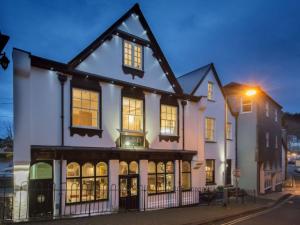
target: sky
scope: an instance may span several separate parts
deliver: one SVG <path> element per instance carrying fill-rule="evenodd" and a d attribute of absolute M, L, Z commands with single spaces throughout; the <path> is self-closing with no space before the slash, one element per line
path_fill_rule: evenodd
<path fill-rule="evenodd" d="M 233 81 L 244 83 L 259 84 L 277 101 L 284 107 L 284 111 L 295 113 L 300 111 L 300 0 L 253 0 L 249 1 L 243 0 L 194 0 L 186 0 L 182 1 L 172 0 L 167 1 L 157 0 L 145 1 L 117 0 L 79 0 L 75 1 L 67 0 L 9 0 L 0 0 L 0 32 L 10 36 L 9 42 L 5 49 L 6 54 L 11 58 L 12 48 L 16 47 L 30 52 L 35 55 L 63 62 L 67 62 L 96 38 L 138 1 L 142 11 L 176 76 L 180 75 L 212 62 L 214 63 L 223 85 Z M 13 120 L 12 96 L 13 91 L 12 78 L 12 62 L 6 71 L 0 70 L 0 137 L 3 136 L 3 127 Z"/>

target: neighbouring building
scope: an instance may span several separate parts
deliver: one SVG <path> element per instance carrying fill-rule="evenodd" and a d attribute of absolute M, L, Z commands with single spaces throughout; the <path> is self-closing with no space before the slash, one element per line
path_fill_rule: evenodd
<path fill-rule="evenodd" d="M 243 188 L 254 189 L 259 193 L 265 193 L 271 191 L 281 190 L 282 182 L 282 132 L 281 134 L 282 128 L 282 107 L 261 88 L 237 83 L 230 83 L 223 88 L 233 111 L 239 113 L 237 121 L 237 163 L 238 161 L 237 167 L 240 171 L 239 185 Z"/>
<path fill-rule="evenodd" d="M 20 220 L 44 215 L 53 216 L 66 216 L 108 213 L 124 209 L 148 210 L 192 204 L 198 201 L 199 196 L 195 189 L 233 183 L 232 172 L 235 168 L 236 145 L 235 118 L 226 105 L 221 83 L 212 63 L 193 72 L 182 76 L 177 80 L 157 42 L 138 5 L 135 5 L 85 49 L 67 63 L 58 62 L 37 56 L 25 51 L 17 49 L 13 50 L 14 74 L 14 183 L 15 187 L 14 210 L 14 220 Z"/>

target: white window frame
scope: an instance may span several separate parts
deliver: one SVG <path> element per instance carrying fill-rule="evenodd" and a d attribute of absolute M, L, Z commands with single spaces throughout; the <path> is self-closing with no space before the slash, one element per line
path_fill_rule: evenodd
<path fill-rule="evenodd" d="M 268 132 L 265 133 L 266 144 L 266 148 L 269 148 L 270 146 L 270 133 Z"/>
<path fill-rule="evenodd" d="M 143 54 L 144 56 L 143 51 L 144 53 L 143 46 L 141 45 L 127 40 L 123 40 L 123 65 L 126 67 L 132 68 L 138 70 L 143 71 L 144 67 L 144 59 Z M 135 53 L 134 48 L 135 46 L 139 47 L 141 50 L 141 68 L 135 67 L 134 64 Z M 131 46 L 131 65 L 125 64 L 125 43 L 130 44 Z"/>
<path fill-rule="evenodd" d="M 214 99 L 214 83 L 210 81 L 208 81 L 207 89 L 208 87 L 207 92 L 207 99 L 211 101 L 215 100 Z M 211 86 L 211 90 L 210 88 Z"/>
<path fill-rule="evenodd" d="M 204 126 L 205 130 L 205 141 L 208 142 L 216 142 L 216 119 L 211 117 L 206 117 L 205 120 L 205 128 Z M 214 120 L 212 129 L 213 131 L 213 137 L 212 139 L 208 139 L 207 136 L 207 126 L 206 121 L 208 120 L 212 120 L 213 122 Z"/>
<path fill-rule="evenodd" d="M 251 110 L 249 111 L 243 111 L 243 104 L 244 106 L 243 101 L 245 97 L 241 97 L 241 110 L 240 110 L 242 114 L 247 113 L 252 113 L 253 109 L 253 103 L 252 99 L 249 99 L 250 103 L 251 101 Z M 246 104 L 249 105 L 250 105 L 250 104 Z"/>
<path fill-rule="evenodd" d="M 266 113 L 266 117 L 270 117 L 269 116 L 270 112 L 269 114 L 270 108 L 269 104 L 270 103 L 266 102 L 265 107 Z"/>

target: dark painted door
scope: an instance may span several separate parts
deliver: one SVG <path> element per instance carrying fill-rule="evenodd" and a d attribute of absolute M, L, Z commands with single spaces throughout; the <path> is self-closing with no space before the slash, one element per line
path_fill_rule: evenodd
<path fill-rule="evenodd" d="M 232 174 L 231 167 L 231 159 L 227 159 L 226 162 L 226 185 L 231 185 L 231 172 Z"/>
<path fill-rule="evenodd" d="M 136 175 L 125 175 L 119 176 L 119 204 L 120 208 L 125 209 L 139 209 L 139 180 L 138 175 L 134 174 Z"/>
<path fill-rule="evenodd" d="M 52 179 L 45 179 L 41 180 L 30 180 L 29 185 L 29 216 L 32 217 L 44 217 L 51 216 L 53 211 L 53 183 Z"/>

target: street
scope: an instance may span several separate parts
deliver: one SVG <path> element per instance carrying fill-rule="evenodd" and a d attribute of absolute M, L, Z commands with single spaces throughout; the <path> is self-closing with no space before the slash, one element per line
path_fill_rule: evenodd
<path fill-rule="evenodd" d="M 231 225 L 235 224 L 240 225 L 265 225 L 269 224 L 276 225 L 300 225 L 300 215 L 299 217 L 300 211 L 300 173 L 294 172 L 295 165 L 288 165 L 288 170 L 289 174 L 294 176 L 295 180 L 296 186 L 295 194 L 275 207 L 271 209 L 236 219 L 229 221 L 224 221 L 216 224 L 220 225 Z"/>

